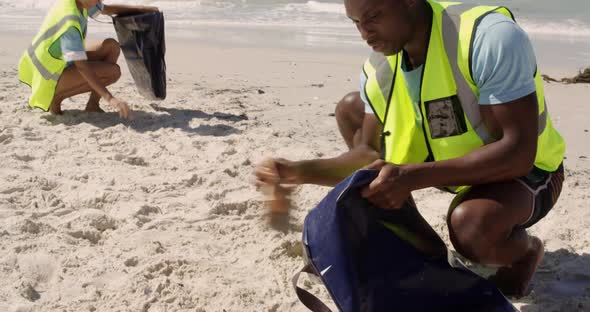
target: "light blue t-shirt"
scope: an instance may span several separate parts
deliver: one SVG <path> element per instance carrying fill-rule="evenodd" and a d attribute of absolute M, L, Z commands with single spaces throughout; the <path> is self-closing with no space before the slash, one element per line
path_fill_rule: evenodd
<path fill-rule="evenodd" d="M 73 61 L 87 60 L 86 50 L 79 32 L 75 27 L 70 27 L 50 48 L 50 53 L 55 57 L 60 58 L 67 62 L 69 66 Z M 103 8 L 103 3 L 99 3 L 87 11 L 89 17 L 95 17 L 100 14 L 100 12 Z M 80 25 L 85 35 L 88 21 L 80 12 Z"/>
<path fill-rule="evenodd" d="M 530 94 L 536 90 L 534 79 L 536 68 L 536 58 L 530 40 L 524 31 L 510 18 L 500 13 L 494 13 L 486 16 L 482 19 L 476 30 L 472 51 L 472 67 L 473 79 L 479 90 L 479 105 L 491 105 L 509 102 Z M 423 65 L 409 71 L 405 71 L 405 65 L 401 67 L 411 97 L 415 104 L 420 103 L 420 88 Z M 365 103 L 365 112 L 373 115 L 373 111 L 368 103 L 364 90 L 366 79 L 365 75 L 361 73 L 361 97 Z"/>

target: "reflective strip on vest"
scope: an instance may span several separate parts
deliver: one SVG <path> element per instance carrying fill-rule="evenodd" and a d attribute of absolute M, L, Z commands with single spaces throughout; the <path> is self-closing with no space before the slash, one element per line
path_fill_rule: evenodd
<path fill-rule="evenodd" d="M 370 66 L 365 65 L 363 68 L 364 73 L 367 78 L 372 77 L 376 78 L 377 85 L 380 91 L 374 92 L 378 90 L 370 90 L 376 86 L 370 83 L 370 79 L 367 79 L 364 89 L 366 93 L 377 94 L 381 95 L 381 97 L 377 99 L 372 99 L 374 101 L 378 101 L 381 103 L 373 103 L 371 106 L 374 110 L 375 106 L 385 108 L 387 107 L 392 95 L 396 69 L 398 65 L 397 62 L 397 58 L 388 58 L 379 53 L 372 53 L 368 61 Z M 382 124 L 384 124 L 386 112 L 374 112 Z M 367 95 L 366 98 L 370 103 L 371 97 Z"/>
<path fill-rule="evenodd" d="M 462 4 L 448 6 L 442 13 L 442 35 L 449 62 L 457 88 L 457 95 L 460 99 L 461 105 L 468 120 L 484 144 L 488 144 L 494 141 L 483 122 L 479 108 L 478 98 L 469 85 L 461 71 L 458 64 L 459 31 L 461 22 L 460 17 L 462 13 L 478 6 L 476 5 L 460 3 Z M 543 112 L 539 115 L 538 126 L 538 135 L 541 135 L 546 126 L 547 118 L 547 109 L 545 103 L 543 103 Z"/>
<path fill-rule="evenodd" d="M 67 22 L 79 20 L 79 17 L 75 15 L 68 15 L 61 19 L 58 23 L 51 27 L 32 44 L 28 49 L 28 54 L 33 64 L 38 71 L 45 80 L 51 80 L 58 81 L 61 75 L 60 74 L 52 73 L 42 64 L 38 58 L 35 53 L 36 49 L 46 40 L 54 36 Z"/>
<path fill-rule="evenodd" d="M 48 69 L 44 66 L 43 65 L 37 57 L 35 53 L 35 49 L 31 46 L 28 50 L 28 55 L 30 58 L 33 64 L 37 70 L 45 80 L 51 80 L 58 81 L 61 75 L 60 74 L 50 73 Z"/>

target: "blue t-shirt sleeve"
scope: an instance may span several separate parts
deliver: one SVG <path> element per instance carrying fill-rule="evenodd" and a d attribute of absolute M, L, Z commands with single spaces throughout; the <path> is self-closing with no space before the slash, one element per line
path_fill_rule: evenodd
<path fill-rule="evenodd" d="M 86 60 L 87 56 L 80 32 L 74 27 L 70 27 L 60 38 L 60 44 L 62 56 L 62 59 L 67 62 Z"/>
<path fill-rule="evenodd" d="M 473 79 L 479 90 L 479 103 L 483 105 L 501 104 L 515 100 L 530 94 L 536 90 L 534 76 L 536 69 L 536 60 L 530 40 L 524 31 L 513 21 L 499 12 L 485 16 L 476 30 L 472 53 L 472 65 Z"/>

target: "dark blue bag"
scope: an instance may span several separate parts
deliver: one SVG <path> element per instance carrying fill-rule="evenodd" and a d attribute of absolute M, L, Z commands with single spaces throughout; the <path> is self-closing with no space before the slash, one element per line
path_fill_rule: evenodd
<path fill-rule="evenodd" d="M 296 285 L 301 272 L 306 272 L 320 277 L 339 310 L 345 312 L 409 311 L 498 312 L 512 312 L 517 311 L 493 284 L 461 265 L 451 265 L 443 242 L 421 217 L 410 201 L 405 208 L 394 211 L 386 211 L 374 207 L 360 195 L 360 189 L 377 177 L 378 171 L 360 170 L 338 185 L 305 217 L 303 236 L 303 242 L 306 255 L 306 266 L 292 278 L 298 298 L 313 312 L 327 312 L 332 311 L 314 295 Z"/>

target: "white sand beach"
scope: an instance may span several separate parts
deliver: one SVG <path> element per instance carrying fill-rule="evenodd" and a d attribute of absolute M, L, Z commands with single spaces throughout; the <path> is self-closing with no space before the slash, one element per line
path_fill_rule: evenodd
<path fill-rule="evenodd" d="M 64 116 L 29 110 L 27 104 L 28 88 L 17 80 L 17 60 L 31 38 L 0 32 L 0 162 L 0 311 L 270 311 L 308 311 L 297 300 L 289 278 L 302 266 L 300 242 L 303 218 L 330 189 L 304 185 L 295 191 L 290 232 L 276 232 L 267 226 L 261 198 L 252 185 L 254 165 L 269 154 L 294 159 L 335 156 L 346 148 L 339 135 L 333 115 L 335 104 L 344 94 L 357 89 L 358 76 L 365 54 L 295 49 L 248 48 L 192 42 L 173 38 L 168 41 L 168 98 L 160 102 L 143 99 L 137 92 L 122 57 L 123 78 L 109 90 L 132 104 L 135 119 L 124 123 L 113 110 L 103 114 L 83 112 L 86 96 L 63 102 Z M 590 311 L 590 131 L 588 97 L 590 85 L 565 85 L 545 84 L 549 107 L 555 124 L 567 140 L 566 180 L 562 195 L 553 211 L 530 231 L 544 240 L 548 252 L 534 280 L 532 294 L 514 303 L 523 312 L 560 311 Z M 451 197 L 433 189 L 414 193 L 421 212 L 449 244 L 444 215 Z M 322 286 L 312 280 L 303 284 L 326 299 Z M 543 72 L 558 77 L 575 73 L 549 68 Z"/>

